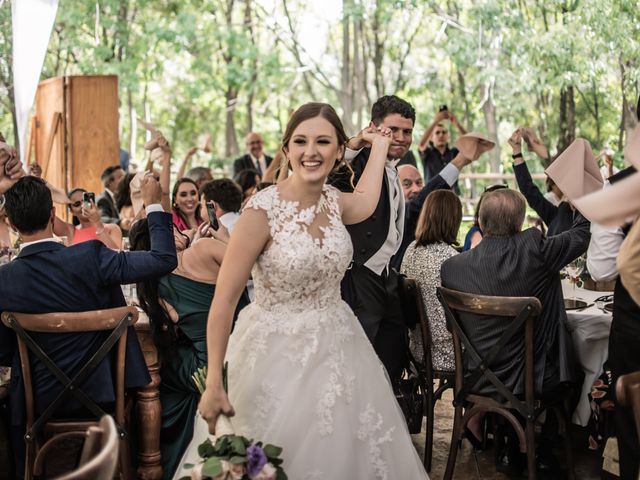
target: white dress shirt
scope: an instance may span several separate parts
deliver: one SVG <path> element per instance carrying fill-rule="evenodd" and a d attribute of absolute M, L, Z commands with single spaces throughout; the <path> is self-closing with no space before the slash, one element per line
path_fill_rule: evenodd
<path fill-rule="evenodd" d="M 265 155 L 263 154 L 258 158 L 254 157 L 250 152 L 249 155 L 252 161 L 255 168 L 260 172 L 261 176 L 265 173 L 267 168 Z"/>
<path fill-rule="evenodd" d="M 592 222 L 590 227 L 591 233 L 591 237 L 587 253 L 587 269 L 592 278 L 596 281 L 608 281 L 616 279 L 618 275 L 616 263 L 616 259 L 621 246 L 624 240 L 624 236 L 621 228 L 608 228 L 596 223 Z"/>
<path fill-rule="evenodd" d="M 238 212 L 227 212 L 219 217 L 219 222 L 228 230 L 229 234 L 231 234 L 236 223 L 240 216 Z"/>

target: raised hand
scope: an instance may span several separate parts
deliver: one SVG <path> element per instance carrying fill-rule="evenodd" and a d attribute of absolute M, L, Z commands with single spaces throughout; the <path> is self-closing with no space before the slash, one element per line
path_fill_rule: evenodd
<path fill-rule="evenodd" d="M 19 179 L 26 174 L 22 168 L 22 163 L 19 159 L 16 149 L 4 142 L 0 142 L 0 194 L 5 192 Z"/>
<path fill-rule="evenodd" d="M 158 181 L 154 177 L 151 173 L 147 173 L 144 177 L 141 182 L 141 190 L 143 202 L 145 206 L 161 203 L 162 195 L 162 190 Z"/>
<path fill-rule="evenodd" d="M 353 150 L 358 150 L 366 147 L 370 147 L 371 143 L 366 140 L 365 138 L 368 134 L 377 130 L 375 126 L 370 125 L 361 130 L 358 134 L 350 139 L 347 144 L 347 147 Z"/>
<path fill-rule="evenodd" d="M 514 154 L 522 153 L 521 152 L 522 132 L 521 128 L 517 128 L 512 134 L 508 141 L 508 142 L 512 149 Z"/>

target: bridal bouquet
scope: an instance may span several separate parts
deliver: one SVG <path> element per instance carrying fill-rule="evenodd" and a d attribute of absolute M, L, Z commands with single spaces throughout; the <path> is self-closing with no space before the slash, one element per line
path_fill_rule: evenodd
<path fill-rule="evenodd" d="M 216 423 L 216 437 L 214 441 L 208 439 L 198 446 L 198 454 L 202 460 L 195 464 L 184 464 L 185 468 L 191 471 L 191 477 L 182 477 L 181 480 L 202 480 L 206 479 L 221 480 L 287 480 L 287 476 L 281 465 L 283 460 L 279 457 L 282 451 L 280 447 L 253 440 L 234 434 L 230 419 L 224 415 L 220 415 Z M 193 375 L 193 379 L 199 391 L 203 393 L 206 376 L 206 367 L 202 367 Z M 225 390 L 227 390 L 226 377 L 226 363 L 223 372 L 223 381 Z"/>

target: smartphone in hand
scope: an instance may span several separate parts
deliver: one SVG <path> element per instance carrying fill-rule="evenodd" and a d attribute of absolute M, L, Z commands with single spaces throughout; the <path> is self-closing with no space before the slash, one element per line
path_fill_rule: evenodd
<path fill-rule="evenodd" d="M 84 192 L 83 194 L 83 198 L 84 208 L 88 210 L 89 209 L 91 208 L 91 203 L 95 204 L 95 193 L 91 192 Z"/>
<path fill-rule="evenodd" d="M 206 205 L 209 220 L 211 228 L 216 231 L 219 229 L 219 222 L 216 215 L 214 206 L 212 202 L 207 202 Z"/>
<path fill-rule="evenodd" d="M 439 111 L 448 111 L 448 108 L 446 104 L 441 104 L 439 107 Z"/>

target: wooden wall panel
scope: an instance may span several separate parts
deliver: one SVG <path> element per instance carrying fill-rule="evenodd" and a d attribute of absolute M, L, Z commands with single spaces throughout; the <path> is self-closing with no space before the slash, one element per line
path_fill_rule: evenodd
<path fill-rule="evenodd" d="M 67 192 L 74 188 L 81 187 L 99 194 L 103 189 L 99 176 L 107 166 L 119 164 L 118 107 L 118 83 L 117 76 L 71 76 L 53 78 L 41 82 L 38 87 L 36 102 L 36 123 L 35 143 L 36 161 L 43 169 L 43 175 L 46 180 Z M 51 143 L 51 135 L 54 128 L 54 117 L 60 114 L 62 121 Z M 62 217 L 67 218 L 67 210 L 63 208 L 57 211 Z M 47 157 L 51 145 L 51 154 Z"/>
<path fill-rule="evenodd" d="M 118 93 L 118 76 L 67 76 L 67 112 L 68 140 L 67 159 L 68 163 L 67 182 L 70 188 L 81 187 L 99 194 L 103 189 L 99 176 L 106 167 L 119 164 Z"/>

